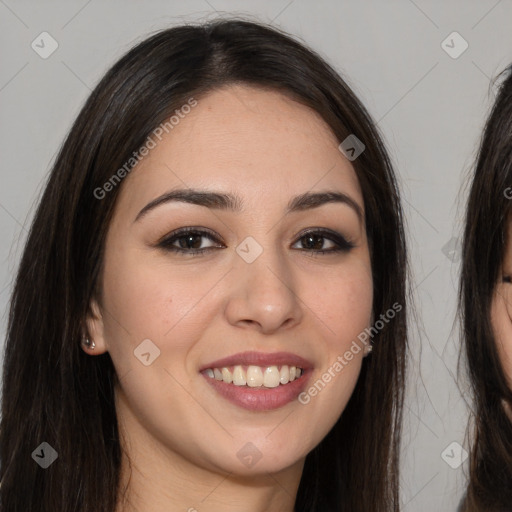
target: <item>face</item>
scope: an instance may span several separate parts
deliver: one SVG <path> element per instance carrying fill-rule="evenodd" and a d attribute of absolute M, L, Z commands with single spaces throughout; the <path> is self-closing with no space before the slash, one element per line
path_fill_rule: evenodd
<path fill-rule="evenodd" d="M 495 333 L 497 348 L 504 372 L 509 382 L 510 387 L 512 388 L 512 281 L 512 223 L 509 223 L 507 237 L 502 273 L 500 279 L 496 287 L 491 308 L 491 318 L 493 329 Z M 507 410 L 512 418 L 512 412 L 507 407 Z"/>
<path fill-rule="evenodd" d="M 364 350 L 352 350 L 350 360 L 346 355 L 361 332 L 371 324 L 373 290 L 369 251 L 365 232 L 363 197 L 353 167 L 338 149 L 337 139 L 317 114 L 278 93 L 245 86 L 229 86 L 205 96 L 124 179 L 106 240 L 101 298 L 93 302 L 87 330 L 96 344 L 95 354 L 109 351 L 120 381 L 116 388 L 116 407 L 120 425 L 134 444 L 170 460 L 210 471 L 244 475 L 277 471 L 302 464 L 306 455 L 324 438 L 343 412 L 359 376 Z M 157 200 L 177 189 L 238 196 L 237 206 L 206 196 Z M 325 201 L 325 196 L 298 201 L 303 194 L 336 193 L 339 200 Z M 292 366 L 304 368 L 302 374 L 291 382 Z M 316 393 L 306 393 L 317 382 Z"/>

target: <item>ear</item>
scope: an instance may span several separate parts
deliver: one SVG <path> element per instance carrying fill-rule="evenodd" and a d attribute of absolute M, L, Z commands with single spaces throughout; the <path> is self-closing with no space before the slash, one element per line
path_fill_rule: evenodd
<path fill-rule="evenodd" d="M 100 307 L 96 299 L 92 299 L 90 304 L 88 313 L 86 319 L 86 331 L 83 335 L 93 341 L 95 345 L 94 349 L 83 344 L 81 344 L 83 350 L 89 355 L 98 355 L 107 352 L 107 348 L 105 340 L 105 330 L 102 312 Z"/>

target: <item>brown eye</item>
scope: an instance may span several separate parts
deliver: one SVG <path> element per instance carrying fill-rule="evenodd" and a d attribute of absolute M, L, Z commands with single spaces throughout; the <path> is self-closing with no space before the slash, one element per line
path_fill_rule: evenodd
<path fill-rule="evenodd" d="M 180 254 L 197 255 L 216 249 L 224 247 L 218 241 L 216 237 L 209 230 L 191 227 L 187 227 L 176 230 L 158 244 L 161 248 L 169 251 L 173 251 Z M 206 246 L 202 246 L 204 240 L 209 241 L 209 245 Z"/>
<path fill-rule="evenodd" d="M 512 283 L 512 277 L 509 275 L 504 275 L 502 279 L 502 282 L 508 283 Z"/>
<path fill-rule="evenodd" d="M 322 254 L 341 252 L 349 252 L 354 247 L 353 243 L 348 241 L 341 234 L 325 229 L 314 229 L 303 233 L 296 243 L 301 243 L 303 247 L 299 249 L 310 252 Z M 325 241 L 331 244 L 331 246 L 325 249 Z"/>

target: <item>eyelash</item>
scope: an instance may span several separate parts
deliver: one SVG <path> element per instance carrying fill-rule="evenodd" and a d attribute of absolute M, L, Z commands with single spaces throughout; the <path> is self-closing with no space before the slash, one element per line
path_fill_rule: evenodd
<path fill-rule="evenodd" d="M 210 250 L 219 249 L 219 247 L 208 247 L 200 249 L 185 249 L 171 245 L 176 241 L 187 236 L 193 235 L 204 236 L 213 241 L 219 242 L 213 232 L 204 228 L 186 227 L 175 231 L 158 243 L 157 246 L 167 251 L 171 251 L 181 255 L 198 256 Z M 329 250 L 321 249 L 316 250 L 312 249 L 297 249 L 302 251 L 311 252 L 310 256 L 315 257 L 320 254 L 337 253 L 341 252 L 346 253 L 355 247 L 355 244 L 349 241 L 341 235 L 333 231 L 322 228 L 320 229 L 310 229 L 302 233 L 293 245 L 301 240 L 301 239 L 311 235 L 318 235 L 335 243 L 338 246 Z"/>

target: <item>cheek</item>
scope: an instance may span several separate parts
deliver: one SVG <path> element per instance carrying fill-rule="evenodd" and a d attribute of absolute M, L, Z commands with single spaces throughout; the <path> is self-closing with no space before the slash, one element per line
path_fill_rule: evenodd
<path fill-rule="evenodd" d="M 340 349 L 357 337 L 370 324 L 372 312 L 373 298 L 373 285 L 371 275 L 367 272 L 345 272 L 334 279 L 330 279 L 321 291 L 313 296 L 312 300 L 315 304 L 315 312 L 325 323 L 328 328 L 330 344 Z"/>
<path fill-rule="evenodd" d="M 131 364 L 132 351 L 145 339 L 151 339 L 162 353 L 171 345 L 174 355 L 189 348 L 191 340 L 198 339 L 208 320 L 208 310 L 212 302 L 205 299 L 219 277 L 203 273 L 192 273 L 176 266 L 149 263 L 146 259 L 125 256 L 116 258 L 109 266 L 105 265 L 104 292 L 104 302 L 107 313 L 105 335 L 109 351 L 114 359 Z M 127 344 L 131 345 L 131 350 L 127 350 Z"/>
<path fill-rule="evenodd" d="M 491 308 L 491 321 L 493 328 L 495 342 L 499 358 L 504 372 L 509 384 L 512 390 L 512 301 L 511 285 L 502 286 L 498 286 Z"/>
<path fill-rule="evenodd" d="M 512 390 L 512 340 L 508 340 L 508 342 L 498 342 L 498 351 L 502 366 L 510 387 Z"/>
<path fill-rule="evenodd" d="M 370 272 L 363 270 L 359 272 L 350 272 L 331 280 L 330 285 L 310 298 L 315 304 L 314 313 L 321 321 L 325 335 L 321 341 L 323 345 L 323 354 L 322 363 L 304 397 L 304 402 L 309 401 L 311 406 L 322 413 L 326 425 L 332 425 L 339 417 L 351 396 L 358 379 L 364 354 L 364 345 L 361 340 L 370 340 L 366 333 L 371 325 L 373 298 L 373 284 Z"/>

